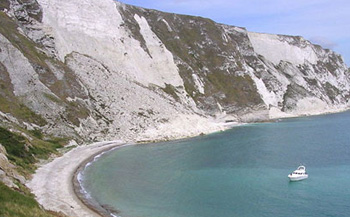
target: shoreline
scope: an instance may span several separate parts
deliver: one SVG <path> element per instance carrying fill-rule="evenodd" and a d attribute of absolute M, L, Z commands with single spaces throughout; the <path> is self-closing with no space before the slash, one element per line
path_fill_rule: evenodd
<path fill-rule="evenodd" d="M 40 165 L 33 175 L 32 179 L 27 181 L 26 185 L 35 196 L 35 198 L 40 205 L 46 210 L 50 210 L 70 216 L 84 216 L 91 217 L 112 216 L 110 215 L 117 216 L 118 211 L 110 209 L 99 204 L 92 204 L 80 191 L 82 189 L 77 179 L 80 171 L 97 156 L 114 148 L 123 147 L 127 143 L 118 139 L 114 141 L 109 141 L 80 145 L 65 153 L 62 156 L 54 158 L 51 162 Z M 243 123 L 231 123 L 229 124 L 221 123 L 221 127 L 216 127 L 211 130 L 210 133 L 218 132 L 229 129 L 235 126 L 239 126 Z M 166 139 L 160 139 L 155 137 L 151 140 L 146 142 L 144 141 L 138 141 L 134 144 L 142 144 L 164 141 L 170 141 Z M 171 140 L 182 139 L 193 137 L 194 135 L 185 133 L 177 138 L 169 139 Z M 134 142 L 127 142 L 131 145 Z M 195 136 L 201 136 L 199 134 Z"/>
<path fill-rule="evenodd" d="M 77 146 L 61 156 L 46 164 L 40 166 L 33 175 L 32 179 L 28 181 L 26 185 L 35 196 L 36 200 L 47 210 L 55 211 L 70 216 L 104 216 L 110 216 L 112 215 L 117 216 L 119 210 L 109 210 L 108 207 L 104 207 L 96 202 L 96 204 L 92 204 L 93 200 L 85 197 L 88 196 L 81 191 L 85 191 L 78 180 L 80 172 L 84 170 L 87 165 L 95 160 L 95 158 L 100 156 L 109 151 L 129 145 L 134 143 L 126 143 L 119 140 L 114 141 L 98 142 L 93 144 Z M 307 115 L 303 115 L 291 117 L 280 117 L 280 119 L 287 119 L 301 117 L 324 115 L 349 111 L 348 107 L 347 109 L 335 111 L 329 111 L 322 114 Z M 226 128 L 225 130 L 233 128 L 235 126 L 240 126 L 244 123 L 239 124 L 234 124 L 231 126 Z M 157 140 L 149 141 L 149 143 L 158 142 Z M 268 120 L 273 122 L 278 118 Z M 262 122 L 254 122 L 258 124 Z M 138 144 L 145 144 L 142 142 Z"/>
<path fill-rule="evenodd" d="M 91 160 L 98 155 L 114 148 L 122 147 L 125 143 L 119 140 L 117 141 L 99 142 L 88 145 L 84 145 L 76 147 L 63 155 L 46 164 L 43 165 L 38 168 L 30 181 L 28 181 L 26 185 L 35 196 L 36 200 L 47 210 L 50 210 L 70 216 L 82 216 L 101 217 L 101 210 L 96 210 L 95 207 L 91 207 L 82 200 L 76 192 L 74 184 L 75 175 L 78 170 L 83 168 Z"/>
<path fill-rule="evenodd" d="M 72 180 L 73 189 L 75 194 L 78 198 L 86 207 L 86 208 L 91 210 L 95 212 L 99 215 L 103 217 L 118 216 L 119 211 L 107 208 L 95 201 L 91 198 L 87 198 L 87 195 L 83 193 L 84 189 L 80 182 L 78 177 L 83 170 L 87 167 L 89 163 L 93 163 L 96 159 L 94 158 L 102 156 L 106 153 L 113 150 L 121 148 L 126 146 L 138 144 L 153 143 L 159 142 L 160 141 L 151 141 L 132 144 L 121 144 L 114 147 L 108 148 L 88 157 L 85 161 L 81 163 L 74 173 Z M 324 115 L 334 114 L 349 111 L 348 107 L 347 109 L 341 109 L 334 111 L 330 111 L 320 114 L 315 114 L 311 115 L 309 114 L 296 116 L 284 117 L 269 119 L 268 122 L 274 122 L 279 119 L 289 119 L 294 118 Z M 236 126 L 241 126 L 248 123 L 243 123 L 239 124 L 227 124 L 229 127 L 225 130 L 233 128 Z M 182 138 L 183 139 L 190 138 L 188 137 Z M 254 122 L 257 123 L 264 123 L 262 122 Z M 202 135 L 197 135 L 200 136 Z"/>
<path fill-rule="evenodd" d="M 87 208 L 95 212 L 99 215 L 103 217 L 110 217 L 112 212 L 118 213 L 118 210 L 110 210 L 100 204 L 92 199 L 93 198 L 88 198 L 88 194 L 83 187 L 81 181 L 79 177 L 86 167 L 88 167 L 90 163 L 92 163 L 100 157 L 109 152 L 120 148 L 132 145 L 136 145 L 134 144 L 125 143 L 116 146 L 110 147 L 108 147 L 90 156 L 85 160 L 81 162 L 77 169 L 76 169 L 72 178 L 72 182 L 73 188 L 75 194 L 78 198 L 86 207 Z"/>

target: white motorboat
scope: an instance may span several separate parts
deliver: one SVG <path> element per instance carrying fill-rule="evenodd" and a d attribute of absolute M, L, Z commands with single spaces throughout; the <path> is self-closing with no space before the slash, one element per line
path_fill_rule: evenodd
<path fill-rule="evenodd" d="M 308 174 L 307 174 L 305 166 L 302 166 L 302 165 L 298 167 L 297 170 L 293 171 L 292 173 L 288 175 L 288 177 L 290 180 L 291 181 L 298 181 L 303 180 L 308 178 Z"/>

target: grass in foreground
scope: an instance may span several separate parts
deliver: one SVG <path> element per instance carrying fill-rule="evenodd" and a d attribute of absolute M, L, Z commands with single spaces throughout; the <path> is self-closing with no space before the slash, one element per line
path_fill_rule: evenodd
<path fill-rule="evenodd" d="M 10 162 L 15 165 L 18 172 L 27 177 L 34 172 L 37 166 L 34 164 L 40 159 L 46 159 L 53 153 L 58 154 L 57 148 L 62 148 L 66 140 L 57 138 L 43 139 L 43 136 L 39 130 L 25 131 L 26 133 L 31 139 L 26 138 L 18 132 L 14 133 L 0 126 L 0 142 L 5 148 L 7 152 L 7 156 Z M 13 189 L 0 182 L 0 217 L 34 217 L 59 216 L 61 217 L 65 215 L 42 209 L 34 198 L 34 197 L 24 185 L 17 183 L 19 189 Z M 23 128 L 21 132 L 24 132 Z"/>
<path fill-rule="evenodd" d="M 38 203 L 30 193 L 26 193 L 18 192 L 8 187 L 1 182 L 0 183 L 0 216 L 3 217 L 43 217 L 64 216 L 57 213 L 45 211 L 46 210 L 41 209 Z"/>

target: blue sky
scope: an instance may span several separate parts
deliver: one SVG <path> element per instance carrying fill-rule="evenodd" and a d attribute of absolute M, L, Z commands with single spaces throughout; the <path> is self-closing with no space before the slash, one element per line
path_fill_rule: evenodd
<path fill-rule="evenodd" d="M 196 0 L 120 0 L 124 3 L 168 12 L 206 17 L 220 23 L 244 27 L 249 31 L 291 35 L 299 35 L 315 43 L 331 49 L 342 55 L 348 66 L 350 66 L 350 0 L 216 0 L 212 1 Z"/>

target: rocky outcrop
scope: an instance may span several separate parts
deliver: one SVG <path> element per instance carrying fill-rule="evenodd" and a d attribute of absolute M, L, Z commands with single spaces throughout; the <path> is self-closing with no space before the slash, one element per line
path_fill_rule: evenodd
<path fill-rule="evenodd" d="M 0 144 L 0 181 L 4 183 L 6 185 L 12 188 L 16 188 L 18 187 L 15 183 L 16 180 L 22 184 L 25 184 L 25 180 L 26 181 L 24 177 L 18 174 L 17 170 L 16 172 L 16 167 L 8 161 L 6 149 Z"/>
<path fill-rule="evenodd" d="M 260 72 L 264 83 L 268 92 L 265 99 L 265 104 L 278 108 L 287 113 L 298 115 L 307 115 L 320 113 L 334 109 L 346 108 L 349 104 L 350 77 L 349 70 L 344 63 L 341 56 L 331 51 L 312 44 L 301 37 L 286 36 L 255 33 L 248 33 L 249 37 L 256 52 L 262 57 L 265 64 L 271 62 L 270 67 Z M 251 66 L 256 71 L 260 70 L 256 63 Z M 276 72 L 271 71 L 276 69 Z"/>
<path fill-rule="evenodd" d="M 10 0 L 1 3 L 0 22 L 0 83 L 3 87 L 0 92 L 1 107 L 0 124 L 14 124 L 29 129 L 40 129 L 45 133 L 57 136 L 74 138 L 79 142 L 85 141 L 118 139 L 131 140 L 147 140 L 170 139 L 196 135 L 224 129 L 222 122 L 245 122 L 292 116 L 319 114 L 349 108 L 350 72 L 340 56 L 334 52 L 312 44 L 301 37 L 253 33 L 243 28 L 219 24 L 204 18 L 172 14 L 130 6 L 111 0 L 92 1 L 88 0 Z"/>

